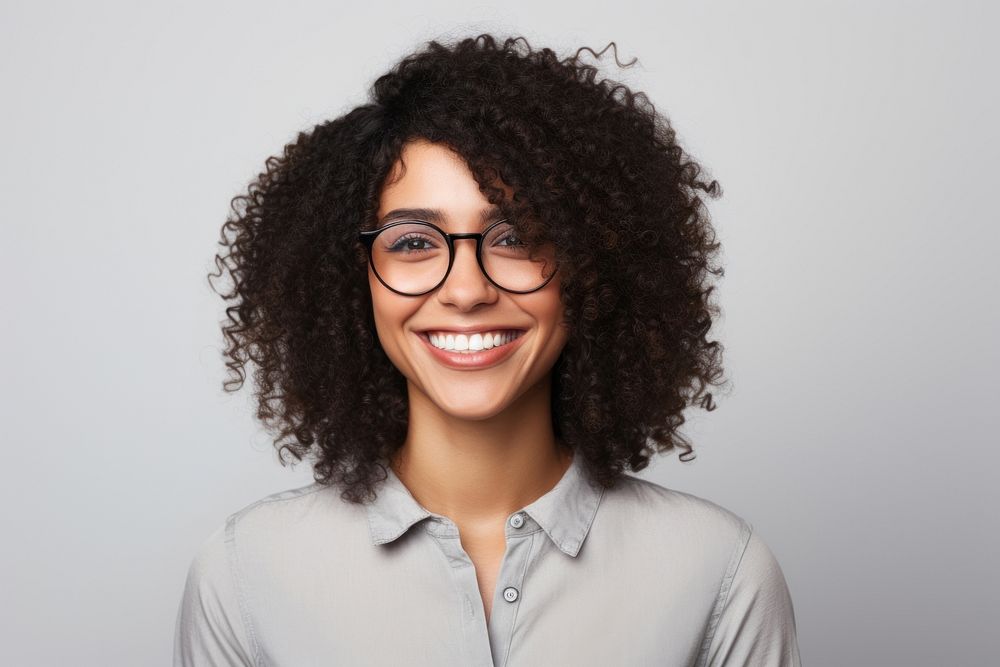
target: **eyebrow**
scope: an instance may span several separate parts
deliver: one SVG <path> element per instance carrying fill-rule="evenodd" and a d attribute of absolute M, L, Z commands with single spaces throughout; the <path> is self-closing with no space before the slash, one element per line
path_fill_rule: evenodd
<path fill-rule="evenodd" d="M 441 210 L 425 208 L 397 208 L 384 215 L 378 223 L 379 228 L 389 222 L 397 220 L 415 220 L 431 222 L 437 224 L 442 224 L 446 216 Z M 484 226 L 489 223 L 494 222 L 503 218 L 503 213 L 497 206 L 481 210 L 480 223 Z"/>

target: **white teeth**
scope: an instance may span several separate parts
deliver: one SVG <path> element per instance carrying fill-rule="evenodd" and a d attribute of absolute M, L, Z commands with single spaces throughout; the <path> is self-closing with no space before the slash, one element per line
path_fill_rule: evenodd
<path fill-rule="evenodd" d="M 491 349 L 506 344 L 519 337 L 524 332 L 516 331 L 499 331 L 483 333 L 476 332 L 470 335 L 462 333 L 455 334 L 451 333 L 440 333 L 428 332 L 427 335 L 431 343 L 437 348 L 455 352 L 468 353 Z"/>

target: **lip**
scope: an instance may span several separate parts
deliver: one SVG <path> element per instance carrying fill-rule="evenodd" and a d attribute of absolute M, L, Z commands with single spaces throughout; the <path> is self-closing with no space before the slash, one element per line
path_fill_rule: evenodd
<path fill-rule="evenodd" d="M 424 332 L 418 332 L 417 335 L 435 359 L 444 365 L 454 369 L 463 370 L 479 370 L 489 368 L 501 363 L 511 356 L 526 336 L 526 331 L 513 341 L 501 346 L 473 353 L 455 353 L 440 349 L 431 344 L 428 335 Z M 466 329 L 473 331 L 480 331 L 484 329 Z"/>

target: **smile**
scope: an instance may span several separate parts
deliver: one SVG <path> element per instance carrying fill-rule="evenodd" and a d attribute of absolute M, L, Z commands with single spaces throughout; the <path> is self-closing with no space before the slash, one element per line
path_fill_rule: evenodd
<path fill-rule="evenodd" d="M 519 337 L 524 332 L 519 330 L 507 330 L 481 333 L 477 332 L 468 333 L 437 332 L 431 331 L 425 332 L 431 344 L 440 349 L 450 351 L 462 353 L 472 353 L 483 350 L 487 350 L 507 344 Z"/>
<path fill-rule="evenodd" d="M 519 346 L 525 332 L 521 331 L 508 330 L 502 331 L 469 334 L 446 332 L 422 332 L 418 334 L 433 357 L 444 365 L 458 369 L 478 369 L 487 368 L 497 364 L 508 358 Z"/>

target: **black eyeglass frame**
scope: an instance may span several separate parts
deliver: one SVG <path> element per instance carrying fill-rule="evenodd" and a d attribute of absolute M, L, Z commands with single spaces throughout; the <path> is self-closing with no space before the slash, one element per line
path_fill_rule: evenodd
<path fill-rule="evenodd" d="M 454 241 L 464 239 L 474 239 L 476 243 L 476 257 L 480 270 L 490 283 L 499 289 L 513 294 L 526 294 L 535 292 L 547 285 L 559 270 L 558 261 L 551 275 L 540 285 L 533 289 L 521 291 L 508 289 L 498 284 L 487 272 L 482 260 L 482 245 L 484 237 L 495 227 L 509 220 L 501 219 L 496 221 L 481 232 L 457 233 L 448 233 L 432 223 L 420 220 L 402 220 L 390 223 L 377 229 L 359 232 L 358 239 L 365 247 L 369 264 L 381 284 L 394 293 L 404 296 L 421 296 L 437 290 L 447 280 L 453 265 L 455 257 Z M 390 286 L 379 274 L 372 259 L 373 245 L 375 238 L 384 231 L 398 225 L 415 223 L 427 226 L 435 230 L 446 239 L 449 249 L 449 260 L 447 269 L 441 281 L 426 291 L 414 294 L 397 290 Z"/>

